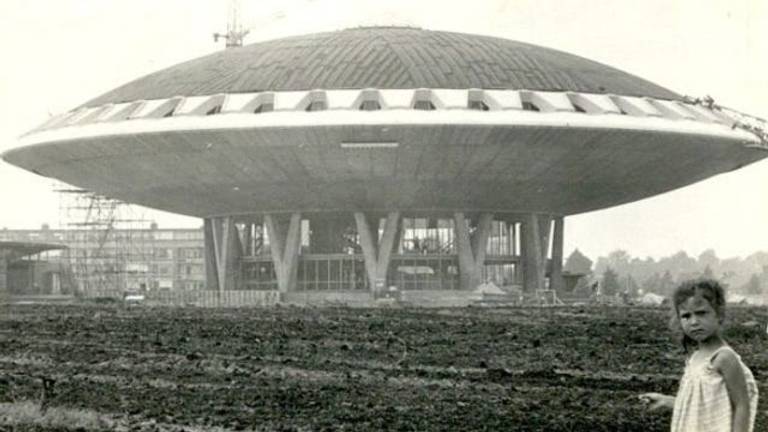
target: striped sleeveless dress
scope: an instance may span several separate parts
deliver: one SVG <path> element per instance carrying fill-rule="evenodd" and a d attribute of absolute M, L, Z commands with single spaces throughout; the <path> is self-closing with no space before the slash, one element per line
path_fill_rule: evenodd
<path fill-rule="evenodd" d="M 735 354 L 744 372 L 746 380 L 749 399 L 751 422 L 749 432 L 753 431 L 757 408 L 758 394 L 756 382 L 751 371 L 742 361 L 740 357 L 731 347 L 725 345 L 713 353 L 709 358 L 695 363 L 689 358 L 686 362 L 686 366 L 675 401 L 671 427 L 671 432 L 730 432 L 732 428 L 732 409 L 724 378 L 712 365 L 713 358 L 720 352 L 724 350 L 729 350 Z"/>

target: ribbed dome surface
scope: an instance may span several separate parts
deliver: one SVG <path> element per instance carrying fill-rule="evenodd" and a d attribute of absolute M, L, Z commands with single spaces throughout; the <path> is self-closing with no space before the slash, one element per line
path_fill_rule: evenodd
<path fill-rule="evenodd" d="M 523 89 L 545 91 L 571 91 L 589 93 L 605 93 L 679 100 L 682 96 L 643 79 L 597 62 L 563 52 L 528 44 L 492 37 L 400 27 L 370 27 L 299 36 L 257 43 L 238 48 L 225 50 L 162 70 L 131 82 L 88 102 L 87 107 L 138 100 L 241 92 L 377 88 L 381 89 L 442 88 Z"/>

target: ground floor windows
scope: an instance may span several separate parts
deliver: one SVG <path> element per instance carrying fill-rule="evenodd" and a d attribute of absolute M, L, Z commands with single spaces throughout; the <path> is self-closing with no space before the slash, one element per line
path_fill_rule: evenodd
<path fill-rule="evenodd" d="M 317 257 L 308 256 L 301 259 L 297 270 L 297 291 L 343 291 L 368 290 L 369 286 L 363 255 L 342 255 L 335 257 L 327 257 L 323 256 Z"/>
<path fill-rule="evenodd" d="M 387 282 L 388 287 L 396 287 L 400 290 L 449 290 L 460 289 L 458 260 L 456 256 L 399 256 L 392 259 L 389 266 Z"/>
<path fill-rule="evenodd" d="M 255 290 L 277 290 L 277 279 L 272 261 L 268 257 L 260 260 L 243 260 L 241 263 L 240 278 L 241 276 L 241 285 L 244 289 Z"/>
<path fill-rule="evenodd" d="M 530 290 L 543 289 L 549 272 L 559 273 L 559 266 L 550 265 L 550 260 L 561 261 L 562 231 L 553 226 L 554 217 L 550 215 L 478 212 L 415 213 L 404 215 L 395 210 L 372 212 L 306 213 L 298 212 L 206 219 L 206 271 L 209 289 L 230 290 L 247 289 L 289 292 L 339 291 L 380 293 L 384 291 L 473 290 L 491 283 L 498 287 L 525 286 Z"/>

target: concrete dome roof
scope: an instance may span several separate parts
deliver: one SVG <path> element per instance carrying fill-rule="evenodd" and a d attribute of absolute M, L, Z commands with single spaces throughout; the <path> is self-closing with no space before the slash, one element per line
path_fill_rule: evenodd
<path fill-rule="evenodd" d="M 659 194 L 768 157 L 764 141 L 718 108 L 682 99 L 679 95 L 616 69 L 562 52 L 496 38 L 407 28 L 363 28 L 282 39 L 226 50 L 146 76 L 95 99 L 84 106 L 55 117 L 23 137 L 19 146 L 2 154 L 3 159 L 22 168 L 114 198 L 172 212 L 202 217 L 282 212 L 365 211 L 453 212 L 476 211 L 570 215 L 612 206 Z"/>
<path fill-rule="evenodd" d="M 682 100 L 680 95 L 645 80 L 603 64 L 563 52 L 534 45 L 492 37 L 404 27 L 364 27 L 331 32 L 298 36 L 256 43 L 239 48 L 226 50 L 176 65 L 138 79 L 87 102 L 84 106 L 95 106 L 139 100 L 162 99 L 177 96 L 197 96 L 227 93 L 324 89 L 359 89 L 368 88 L 391 89 L 430 88 L 463 89 L 521 89 L 543 91 L 569 91 L 598 94 L 610 94 Z"/>

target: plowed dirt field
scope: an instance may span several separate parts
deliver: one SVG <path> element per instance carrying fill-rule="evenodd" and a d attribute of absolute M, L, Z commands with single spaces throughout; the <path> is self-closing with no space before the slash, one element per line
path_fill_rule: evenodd
<path fill-rule="evenodd" d="M 105 418 L 103 427 L 116 430 L 165 431 L 197 430 L 352 431 L 668 431 L 669 413 L 649 413 L 635 396 L 648 390 L 674 394 L 685 359 L 667 329 L 668 310 L 659 308 L 605 307 L 419 309 L 415 308 L 361 309 L 342 308 L 208 309 L 104 305 L 26 305 L 7 307 L 0 317 L 0 403 L 41 402 L 48 408 L 85 409 Z M 766 309 L 733 307 L 728 312 L 726 337 L 751 368 L 760 384 L 761 397 L 756 431 L 768 431 L 768 346 Z M 51 430 L 41 424 L 14 424 L 8 417 L 0 419 L 0 430 Z"/>

